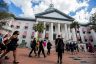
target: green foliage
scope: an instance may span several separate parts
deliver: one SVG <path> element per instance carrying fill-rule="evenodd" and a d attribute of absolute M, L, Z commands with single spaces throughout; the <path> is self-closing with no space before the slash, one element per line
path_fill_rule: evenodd
<path fill-rule="evenodd" d="M 7 4 L 3 2 L 4 3 L 0 2 L 0 7 L 6 7 L 7 5 Z"/>
<path fill-rule="evenodd" d="M 34 30 L 40 32 L 38 33 L 42 33 L 44 29 L 44 27 L 43 23 L 37 23 L 39 24 L 35 24 L 33 27 Z"/>
<path fill-rule="evenodd" d="M 0 20 L 12 17 L 16 17 L 14 15 L 7 12 L 0 12 Z"/>
<path fill-rule="evenodd" d="M 73 22 L 70 24 L 70 28 L 79 28 L 79 23 L 77 22 Z"/>
<path fill-rule="evenodd" d="M 91 25 L 92 23 L 91 29 L 93 29 L 96 33 L 96 14 L 95 12 L 91 18 L 92 18 L 91 22 L 92 20 Z"/>
<path fill-rule="evenodd" d="M 94 25 L 90 28 L 93 29 L 96 33 L 96 25 Z"/>

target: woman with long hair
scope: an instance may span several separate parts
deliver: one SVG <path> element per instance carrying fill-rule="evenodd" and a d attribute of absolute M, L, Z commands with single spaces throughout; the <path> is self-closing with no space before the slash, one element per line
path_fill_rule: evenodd
<path fill-rule="evenodd" d="M 8 42 L 10 36 L 11 35 L 7 34 L 3 37 L 3 42 L 5 45 L 6 46 Z M 5 59 L 9 59 L 9 57 L 7 56 L 5 56 Z M 6 49 L 4 49 L 4 52 L 6 52 Z"/>
<path fill-rule="evenodd" d="M 13 55 L 14 59 L 13 63 L 18 63 L 20 62 L 17 62 L 16 57 L 16 49 L 18 45 L 17 43 L 19 39 L 18 40 L 19 31 L 15 31 L 11 37 L 9 39 L 9 44 L 8 42 L 7 47 L 6 52 L 5 52 L 1 55 L 0 59 L 4 57 L 5 55 L 11 51 L 13 51 Z"/>

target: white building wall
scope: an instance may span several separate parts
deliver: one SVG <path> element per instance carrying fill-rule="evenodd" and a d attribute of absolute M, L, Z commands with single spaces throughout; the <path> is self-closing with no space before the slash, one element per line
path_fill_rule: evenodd
<path fill-rule="evenodd" d="M 96 45 L 96 32 L 93 30 L 91 30 L 91 33 L 93 37 L 93 44 Z"/>
<path fill-rule="evenodd" d="M 34 23 L 35 25 L 35 21 L 27 21 L 19 20 L 15 20 L 15 23 L 16 23 L 20 23 L 19 26 L 20 24 L 20 28 L 18 29 L 16 29 L 16 28 L 16 24 L 14 24 L 15 26 L 13 29 L 12 27 L 12 32 L 15 32 L 13 31 L 18 30 L 20 33 L 21 34 L 17 37 L 19 37 L 19 41 L 18 42 L 19 44 L 22 43 L 22 40 L 26 40 L 24 41 L 28 43 L 25 45 L 29 47 L 30 45 L 30 43 L 32 39 L 31 38 L 32 32 L 34 32 L 33 27 L 32 29 L 33 25 Z M 27 34 L 26 38 L 24 38 L 22 37 L 25 30 L 26 32 L 27 30 Z M 28 24 L 28 29 L 23 28 L 27 25 L 26 24 L 27 22 Z"/>

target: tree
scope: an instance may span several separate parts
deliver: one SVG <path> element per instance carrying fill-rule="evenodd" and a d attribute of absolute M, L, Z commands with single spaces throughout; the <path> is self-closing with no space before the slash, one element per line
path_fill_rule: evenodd
<path fill-rule="evenodd" d="M 7 4 L 3 2 L 0 2 L 0 8 L 1 6 L 0 13 L 0 29 L 4 29 L 3 26 L 6 25 L 8 18 L 9 20 L 12 16 L 13 18 L 16 17 L 12 14 L 6 11 L 7 10 L 6 7 L 7 9 Z M 2 10 L 2 8 L 4 9 L 6 10 Z"/>
<path fill-rule="evenodd" d="M 96 33 L 96 13 L 94 13 L 91 17 L 91 26 L 92 24 L 91 29 L 93 29 Z"/>
<path fill-rule="evenodd" d="M 15 17 L 13 14 L 3 11 L 1 12 L 0 13 L 0 20 L 4 20 L 3 21 L 10 18 L 11 17 Z"/>
<path fill-rule="evenodd" d="M 79 27 L 80 27 L 78 22 L 75 21 L 71 23 L 70 26 L 71 29 L 74 28 L 76 32 L 76 39 L 78 37 L 77 34 L 77 28 L 79 31 Z M 80 37 L 80 32 L 79 35 Z M 80 38 L 81 40 L 81 37 Z"/>
<path fill-rule="evenodd" d="M 35 32 L 38 32 L 38 34 L 41 33 L 43 33 L 44 28 L 45 30 L 44 24 L 39 22 L 38 24 L 33 25 L 33 30 L 34 28 Z"/>

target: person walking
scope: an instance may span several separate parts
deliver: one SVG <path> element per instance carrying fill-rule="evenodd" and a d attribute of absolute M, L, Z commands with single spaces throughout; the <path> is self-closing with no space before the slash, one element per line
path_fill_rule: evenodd
<path fill-rule="evenodd" d="M 10 38 L 9 34 L 6 34 L 3 38 L 3 42 L 5 45 L 5 47 L 8 43 L 9 38 Z M 6 54 L 5 59 L 9 59 L 9 58 Z M 6 49 L 3 51 L 6 52 Z"/>
<path fill-rule="evenodd" d="M 34 38 L 34 39 L 31 43 L 31 48 L 32 48 L 29 54 L 29 57 L 33 57 L 31 55 L 34 50 L 35 56 L 37 56 L 36 49 L 36 38 Z"/>
<path fill-rule="evenodd" d="M 49 40 L 47 44 L 47 48 L 48 52 L 47 50 L 47 55 L 50 55 L 50 50 L 52 45 L 50 41 Z"/>
<path fill-rule="evenodd" d="M 44 41 L 42 39 L 39 44 L 39 46 L 38 57 L 40 57 L 41 50 L 44 56 L 45 59 L 46 55 L 45 57 L 44 46 L 44 44 L 43 46 Z"/>
<path fill-rule="evenodd" d="M 74 45 L 72 41 L 71 42 L 69 46 L 70 46 L 70 51 L 73 56 L 74 54 Z"/>
<path fill-rule="evenodd" d="M 11 51 L 13 51 L 13 55 L 14 59 L 13 63 L 19 63 L 17 60 L 16 53 L 16 49 L 18 45 L 18 43 L 17 43 L 19 39 L 18 40 L 19 31 L 15 31 L 11 37 L 9 39 L 9 43 L 8 41 L 6 52 L 5 52 L 1 55 L 0 59 L 4 57 L 5 55 Z"/>
<path fill-rule="evenodd" d="M 3 38 L 1 32 L 0 34 L 0 55 L 2 52 L 2 44 Z"/>
<path fill-rule="evenodd" d="M 62 63 L 62 55 L 64 52 L 64 44 L 63 40 L 59 34 L 58 37 L 55 41 L 56 51 L 58 55 L 58 58 L 57 63 L 63 64 Z"/>

